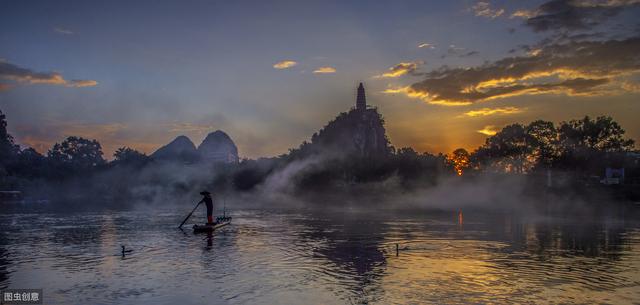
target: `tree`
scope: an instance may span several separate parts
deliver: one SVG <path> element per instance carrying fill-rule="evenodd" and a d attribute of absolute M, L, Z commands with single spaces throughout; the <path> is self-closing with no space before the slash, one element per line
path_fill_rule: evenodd
<path fill-rule="evenodd" d="M 569 169 L 576 169 L 583 172 L 590 172 L 593 174 L 600 174 L 604 167 L 613 165 L 611 163 L 621 163 L 620 160 L 623 159 L 624 152 L 632 151 L 634 146 L 634 140 L 624 138 L 625 130 L 609 116 L 599 116 L 595 120 L 585 115 L 584 119 L 570 121 L 561 123 L 559 129 L 559 144 L 560 156 L 556 162 L 556 166 Z"/>
<path fill-rule="evenodd" d="M 454 151 L 451 156 L 446 157 L 448 165 L 452 167 L 457 175 L 462 176 L 464 171 L 470 167 L 470 155 L 468 151 L 463 148 L 459 148 Z"/>
<path fill-rule="evenodd" d="M 531 160 L 530 156 L 533 151 L 530 138 L 526 132 L 524 126 L 520 124 L 513 124 L 505 127 L 498 133 L 486 139 L 485 144 L 476 150 L 471 158 L 481 167 L 490 168 L 499 171 L 519 173 L 524 173 L 530 170 L 536 163 Z"/>
<path fill-rule="evenodd" d="M 528 145 L 530 145 L 530 150 L 531 154 L 529 157 L 535 164 L 535 166 L 549 167 L 558 156 L 558 132 L 553 123 L 548 121 L 538 120 L 526 125 L 525 132 L 528 137 Z"/>
<path fill-rule="evenodd" d="M 19 147 L 14 142 L 13 138 L 7 131 L 7 125 L 6 116 L 0 110 L 0 167 L 6 166 L 15 158 L 19 151 Z"/>
<path fill-rule="evenodd" d="M 128 147 L 120 147 L 114 154 L 114 161 L 111 162 L 115 165 L 125 165 L 139 167 L 146 165 L 150 160 L 150 159 L 147 155 L 136 150 Z"/>
<path fill-rule="evenodd" d="M 11 171 L 14 175 L 30 179 L 42 177 L 46 171 L 46 164 L 44 156 L 43 156 L 34 149 L 29 147 L 19 152 L 15 160 L 11 166 L 12 170 Z"/>
<path fill-rule="evenodd" d="M 61 143 L 56 143 L 48 152 L 47 157 L 53 164 L 56 170 L 75 172 L 84 172 L 89 171 L 97 167 L 105 164 L 107 162 L 102 158 L 103 154 L 100 143 L 95 140 L 90 140 L 79 137 L 70 136 Z"/>
<path fill-rule="evenodd" d="M 633 150 L 634 144 L 633 140 L 624 138 L 625 130 L 609 116 L 601 116 L 593 120 L 587 115 L 583 119 L 570 121 L 561 123 L 559 130 L 559 136 L 560 144 L 565 151 L 574 151 L 586 149 L 602 152 L 616 152 L 629 151 Z"/>

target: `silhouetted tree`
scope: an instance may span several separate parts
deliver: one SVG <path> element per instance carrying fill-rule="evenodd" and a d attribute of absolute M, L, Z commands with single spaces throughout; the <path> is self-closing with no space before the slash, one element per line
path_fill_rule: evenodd
<path fill-rule="evenodd" d="M 147 155 L 136 150 L 128 147 L 122 147 L 117 149 L 113 156 L 114 156 L 114 161 L 113 159 L 112 164 L 117 166 L 119 165 L 126 166 L 141 167 L 146 165 L 152 160 Z"/>
<path fill-rule="evenodd" d="M 565 122 L 560 123 L 559 134 L 559 138 L 560 144 L 565 151 L 575 151 L 583 149 L 593 150 L 603 152 L 614 152 L 629 151 L 633 149 L 634 145 L 634 140 L 624 138 L 625 130 L 609 116 L 601 116 L 593 120 L 588 116 L 586 116 L 582 119 Z"/>
<path fill-rule="evenodd" d="M 610 117 L 599 117 L 593 120 L 587 116 L 585 118 L 561 123 L 557 129 L 552 122 L 538 120 L 527 125 L 513 124 L 505 127 L 501 131 L 487 139 L 484 145 L 478 148 L 471 156 L 472 162 L 482 169 L 491 169 L 507 172 L 522 173 L 529 172 L 537 168 L 546 168 L 553 167 L 580 172 L 590 171 L 594 174 L 598 174 L 606 166 L 624 163 L 624 152 L 630 151 L 634 144 L 633 140 L 624 138 L 624 130 Z"/>
<path fill-rule="evenodd" d="M 7 131 L 7 125 L 6 116 L 0 110 L 0 168 L 4 168 L 11 162 L 12 162 L 17 155 L 19 151 L 19 147 L 14 142 L 13 138 Z"/>
<path fill-rule="evenodd" d="M 454 150 L 451 156 L 446 157 L 448 165 L 453 168 L 454 172 L 459 176 L 463 175 L 464 171 L 470 167 L 470 154 L 466 149 L 462 148 L 457 148 L 459 149 Z"/>
<path fill-rule="evenodd" d="M 53 167 L 53 170 L 57 172 L 55 175 L 59 177 L 68 174 L 87 172 L 92 170 L 97 167 L 105 164 L 107 162 L 102 158 L 103 154 L 100 143 L 95 140 L 90 140 L 79 137 L 70 136 L 61 143 L 57 143 L 48 151 L 47 158 Z"/>
<path fill-rule="evenodd" d="M 558 147 L 558 134 L 557 130 L 552 122 L 540 120 L 538 120 L 531 123 L 525 127 L 525 132 L 528 137 L 527 141 L 530 147 L 528 159 L 532 161 L 536 167 L 550 167 L 559 154 Z"/>
<path fill-rule="evenodd" d="M 575 169 L 584 172 L 589 171 L 597 175 L 601 170 L 615 159 L 623 159 L 623 153 L 632 150 L 634 146 L 634 140 L 624 138 L 625 130 L 609 116 L 599 116 L 595 120 L 585 115 L 584 119 L 570 121 L 561 123 L 559 129 L 559 147 L 560 155 L 556 163 L 557 166 L 566 169 Z"/>
<path fill-rule="evenodd" d="M 45 157 L 34 149 L 32 148 L 27 148 L 19 152 L 15 160 L 11 165 L 11 173 L 17 176 L 28 179 L 32 179 L 41 178 L 46 175 L 47 165 Z"/>
<path fill-rule="evenodd" d="M 532 142 L 523 125 L 519 124 L 513 124 L 505 127 L 498 133 L 486 139 L 485 144 L 476 150 L 473 157 L 474 161 L 482 168 L 487 169 L 491 169 L 502 172 L 524 173 L 531 169 L 535 164 L 529 158 L 533 151 Z"/>

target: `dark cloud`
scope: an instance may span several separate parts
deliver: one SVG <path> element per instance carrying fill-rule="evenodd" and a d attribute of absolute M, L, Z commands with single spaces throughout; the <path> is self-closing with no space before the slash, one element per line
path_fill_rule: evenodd
<path fill-rule="evenodd" d="M 622 10 L 640 6 L 640 1 L 636 0 L 554 0 L 543 3 L 535 11 L 518 11 L 511 16 L 516 17 L 521 17 L 526 18 L 525 24 L 537 32 L 551 31 L 556 30 L 590 30 L 611 18 L 617 16 Z"/>
<path fill-rule="evenodd" d="M 39 84 L 45 84 L 60 85 L 68 87 L 85 87 L 97 85 L 97 82 L 93 80 L 65 80 L 61 74 L 56 72 L 36 72 L 26 68 L 23 68 L 5 61 L 0 61 L 0 79 L 10 80 L 18 83 Z M 0 85 L 0 88 L 8 89 L 10 85 L 5 83 L 4 86 Z"/>
<path fill-rule="evenodd" d="M 478 51 L 471 51 L 469 52 L 468 52 L 459 56 L 460 57 L 468 57 L 476 55 L 480 54 L 479 53 Z"/>
<path fill-rule="evenodd" d="M 463 105 L 485 100 L 528 94 L 552 93 L 574 95 L 588 95 L 603 94 L 612 90 L 622 90 L 620 86 L 615 89 L 605 87 L 618 84 L 618 79 L 633 74 L 640 73 L 640 36 L 623 40 L 612 40 L 600 42 L 576 42 L 545 46 L 540 49 L 530 51 L 528 56 L 511 57 L 477 67 L 469 68 L 455 68 L 445 67 L 426 73 L 426 79 L 402 89 L 388 90 L 387 93 L 404 93 L 412 97 L 420 98 L 430 103 L 449 105 Z"/>

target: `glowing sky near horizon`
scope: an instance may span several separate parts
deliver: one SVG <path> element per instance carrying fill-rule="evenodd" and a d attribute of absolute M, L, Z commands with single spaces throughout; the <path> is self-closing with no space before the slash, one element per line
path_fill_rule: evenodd
<path fill-rule="evenodd" d="M 7 116 L 10 132 L 21 145 L 31 145 L 42 153 L 71 134 L 101 141 L 108 159 L 117 147 L 128 146 L 149 153 L 180 135 L 187 135 L 198 145 L 207 133 L 221 128 L 234 139 L 242 157 L 275 156 L 299 145 L 338 114 L 354 106 L 357 83 L 365 82 L 368 103 L 378 107 L 385 118 L 388 136 L 395 147 L 411 146 L 420 151 L 448 153 L 459 147 L 474 149 L 490 134 L 511 123 L 542 119 L 556 122 L 589 116 L 609 115 L 619 122 L 633 140 L 640 141 L 640 24 L 640 3 L 632 0 L 577 0 L 569 1 L 120 1 L 0 1 L 0 108 Z"/>

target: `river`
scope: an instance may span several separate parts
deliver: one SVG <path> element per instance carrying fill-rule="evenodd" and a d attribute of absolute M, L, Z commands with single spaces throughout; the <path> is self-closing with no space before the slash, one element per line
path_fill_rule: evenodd
<path fill-rule="evenodd" d="M 65 213 L 46 212 L 28 213 L 17 211 L 0 213 L 0 288 L 43 288 L 44 304 L 427 304 L 485 303 L 542 304 L 556 303 L 577 304 L 632 304 L 640 300 L 640 227 L 638 217 L 625 212 L 594 213 L 589 216 L 553 215 L 522 216 L 514 212 L 444 211 L 417 211 L 400 213 L 343 211 L 321 212 L 312 210 L 232 209 L 233 223 L 212 234 L 192 234 L 189 224 L 184 231 L 176 228 L 190 207 Z M 121 255 L 121 244 L 133 251 L 125 256 Z M 200 211 L 189 223 L 203 218 Z"/>

